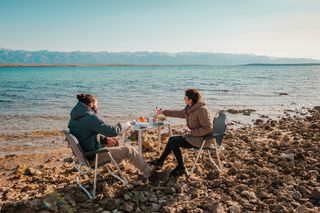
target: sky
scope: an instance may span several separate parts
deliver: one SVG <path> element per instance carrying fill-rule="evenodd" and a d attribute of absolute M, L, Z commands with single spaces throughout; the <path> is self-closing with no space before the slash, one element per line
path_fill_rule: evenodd
<path fill-rule="evenodd" d="M 26 0 L 0 0 L 0 48 L 31 50 L 82 51 L 108 51 L 113 52 L 132 51 L 195 52 L 209 52 L 246 53 L 279 57 L 307 58 L 320 59 L 320 0 L 164 0 Z"/>

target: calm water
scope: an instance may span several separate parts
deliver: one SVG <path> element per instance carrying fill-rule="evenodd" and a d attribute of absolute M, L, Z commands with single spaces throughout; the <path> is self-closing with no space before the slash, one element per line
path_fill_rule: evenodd
<path fill-rule="evenodd" d="M 271 116 L 276 116 L 283 113 L 283 109 L 299 108 L 303 106 L 308 106 L 320 105 L 320 66 L 174 66 L 137 66 L 131 67 L 120 66 L 116 67 L 35 67 L 0 68 L 0 133 L 8 134 L 38 130 L 53 130 L 65 128 L 69 117 L 69 112 L 76 103 L 76 94 L 83 92 L 96 94 L 100 103 L 100 109 L 99 114 L 105 116 L 111 123 L 119 120 L 123 120 L 148 114 L 156 105 L 164 109 L 173 108 L 183 108 L 184 89 L 192 87 L 199 88 L 203 93 L 208 106 L 213 112 L 223 109 L 238 109 L 251 108 L 257 110 L 256 115 L 263 114 Z M 247 119 L 247 116 L 240 116 L 230 115 L 232 119 Z M 278 96 L 281 92 L 288 93 L 288 96 Z"/>

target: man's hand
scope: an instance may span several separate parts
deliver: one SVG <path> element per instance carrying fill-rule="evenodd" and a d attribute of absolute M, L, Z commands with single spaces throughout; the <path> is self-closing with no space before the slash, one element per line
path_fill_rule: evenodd
<path fill-rule="evenodd" d="M 118 145 L 118 140 L 116 138 L 112 138 L 108 137 L 104 139 L 105 143 L 107 147 L 113 147 Z"/>

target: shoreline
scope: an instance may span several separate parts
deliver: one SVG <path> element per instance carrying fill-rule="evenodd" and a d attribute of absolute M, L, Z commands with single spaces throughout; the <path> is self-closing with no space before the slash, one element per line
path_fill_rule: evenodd
<path fill-rule="evenodd" d="M 32 128 L 27 130 L 9 130 L 0 132 L 0 146 L 1 148 L 0 157 L 24 154 L 36 154 L 44 152 L 49 152 L 53 148 L 65 145 L 64 136 L 62 129 L 64 128 L 55 129 L 60 125 L 55 125 L 55 128 L 47 129 Z M 228 128 L 235 129 L 253 126 L 256 120 L 266 121 L 270 119 L 274 120 L 278 120 L 282 117 L 272 117 L 262 114 L 257 114 L 255 109 L 230 109 L 225 110 L 228 117 Z M 22 115 L 16 117 L 20 119 L 37 118 L 44 118 L 51 122 L 59 121 L 59 124 L 67 124 L 69 116 L 46 116 L 42 115 L 38 116 L 20 116 Z M 282 116 L 292 115 L 293 116 L 309 115 L 305 112 L 311 108 L 302 108 L 293 110 L 289 109 L 285 109 Z M 187 129 L 187 127 L 184 120 L 171 120 L 170 122 L 173 129 L 177 129 L 179 131 L 183 129 Z M 110 120 L 114 121 L 118 119 L 107 118 L 104 116 L 101 116 L 110 122 Z M 231 115 L 234 119 L 230 120 Z M 15 115 L 10 117 L 15 118 Z M 112 125 L 114 122 L 111 122 Z"/>
<path fill-rule="evenodd" d="M 91 211 L 100 212 L 117 210 L 121 212 L 131 211 L 142 212 L 181 212 L 182 210 L 202 212 L 209 211 L 228 211 L 232 212 L 251 211 L 289 212 L 294 210 L 298 212 L 318 212 L 320 208 L 320 171 L 316 168 L 320 168 L 319 140 L 320 136 L 320 105 L 308 110 L 308 114 L 302 115 L 294 115 L 286 114 L 278 120 L 266 119 L 256 119 L 253 126 L 229 129 L 223 143 L 225 149 L 221 154 L 221 159 L 224 165 L 223 172 L 219 176 L 206 157 L 202 160 L 194 175 L 189 178 L 182 177 L 157 186 L 152 186 L 137 180 L 137 174 L 130 164 L 124 163 L 123 167 L 129 180 L 129 186 L 125 187 L 108 175 L 98 182 L 98 198 L 93 201 L 89 201 L 86 196 L 75 184 L 75 172 L 71 164 L 71 151 L 66 146 L 49 153 L 9 156 L 0 158 L 1 172 L 1 185 L 6 184 L 0 191 L 1 196 L 0 205 L 1 210 L 9 212 L 15 212 L 21 209 L 33 211 L 58 212 L 69 210 L 74 211 Z M 148 131 L 144 137 L 148 148 L 144 148 L 144 157 L 148 162 L 160 155 L 155 151 L 156 135 L 154 131 Z M 163 169 L 164 173 L 175 167 L 174 158 L 170 155 Z M 193 156 L 192 152 L 188 151 L 184 153 L 187 168 L 191 168 Z M 185 129 L 174 129 L 173 135 L 182 135 Z M 168 133 L 162 137 L 162 151 L 168 139 Z M 104 187 L 105 181 L 109 183 L 108 187 Z M 130 135 L 134 140 L 137 135 Z M 60 199 L 55 199 L 58 194 Z M 43 205 L 47 202 L 51 205 Z M 62 199 L 63 203 L 58 201 Z"/>

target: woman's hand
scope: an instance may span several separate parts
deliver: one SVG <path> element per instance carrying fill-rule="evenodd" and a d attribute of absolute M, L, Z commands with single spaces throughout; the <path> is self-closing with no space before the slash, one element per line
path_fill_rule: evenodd
<path fill-rule="evenodd" d="M 163 111 L 160 109 L 156 109 L 156 114 L 159 114 L 157 115 L 162 114 L 163 114 Z"/>

